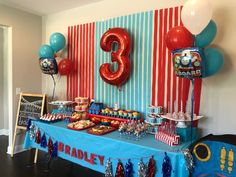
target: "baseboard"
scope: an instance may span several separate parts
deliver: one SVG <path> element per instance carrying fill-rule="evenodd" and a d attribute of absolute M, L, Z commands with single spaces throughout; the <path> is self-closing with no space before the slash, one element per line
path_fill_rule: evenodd
<path fill-rule="evenodd" d="M 0 135 L 10 136 L 9 135 L 9 130 L 7 129 L 0 129 Z"/>
<path fill-rule="evenodd" d="M 14 150 L 14 154 L 19 153 L 27 150 L 23 148 L 23 144 L 21 145 L 19 145 L 15 146 Z M 12 146 L 8 146 L 7 150 L 7 154 L 11 154 L 12 150 Z"/>

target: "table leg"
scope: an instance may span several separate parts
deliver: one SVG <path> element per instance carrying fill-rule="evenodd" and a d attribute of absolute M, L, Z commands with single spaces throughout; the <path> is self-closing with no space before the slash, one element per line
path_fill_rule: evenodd
<path fill-rule="evenodd" d="M 35 150 L 35 151 L 34 164 L 38 163 L 37 162 L 38 153 L 38 149 Z"/>

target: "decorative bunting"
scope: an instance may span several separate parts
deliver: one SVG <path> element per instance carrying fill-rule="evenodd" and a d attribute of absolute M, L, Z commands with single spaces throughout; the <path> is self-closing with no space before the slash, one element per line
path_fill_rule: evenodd
<path fill-rule="evenodd" d="M 165 156 L 163 160 L 162 169 L 163 177 L 171 177 L 172 168 L 171 161 L 169 157 L 165 151 Z"/>
<path fill-rule="evenodd" d="M 119 160 L 117 166 L 116 170 L 116 174 L 115 177 L 125 177 L 124 174 L 124 168 L 122 163 L 121 160 Z"/>
<path fill-rule="evenodd" d="M 36 135 L 35 142 L 38 144 L 40 144 L 41 140 L 41 133 L 39 129 L 38 128 Z"/>
<path fill-rule="evenodd" d="M 48 147 L 47 146 L 47 142 L 45 132 L 41 138 L 40 146 L 44 148 Z"/>
<path fill-rule="evenodd" d="M 148 166 L 147 177 L 155 177 L 156 169 L 155 165 L 155 161 L 153 157 L 153 156 L 149 159 Z"/>
<path fill-rule="evenodd" d="M 132 164 L 130 159 L 129 159 L 125 166 L 125 177 L 132 177 L 133 175 L 133 164 Z"/>
<path fill-rule="evenodd" d="M 105 177 L 113 177 L 112 168 L 112 164 L 109 158 L 108 158 L 106 163 L 105 172 Z"/>

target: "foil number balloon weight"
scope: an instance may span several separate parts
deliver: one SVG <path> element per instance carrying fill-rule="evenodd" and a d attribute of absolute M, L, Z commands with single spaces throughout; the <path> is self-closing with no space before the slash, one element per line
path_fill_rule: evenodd
<path fill-rule="evenodd" d="M 201 78 L 204 74 L 204 64 L 203 64 L 205 56 L 204 55 L 203 49 L 194 47 L 195 48 L 186 48 L 180 49 L 173 51 L 173 64 L 175 71 L 176 75 L 180 77 L 191 79 L 196 78 Z"/>
<path fill-rule="evenodd" d="M 129 56 L 131 49 L 131 39 L 127 31 L 121 28 L 112 28 L 103 34 L 103 35 L 100 41 L 100 45 L 103 50 L 107 52 L 110 52 L 112 47 L 112 43 L 115 42 L 118 44 L 118 50 L 112 52 L 111 54 L 111 58 L 112 62 L 116 62 L 118 65 L 118 69 L 114 72 L 111 68 L 111 64 L 107 63 L 102 64 L 99 71 L 102 79 L 109 84 L 117 86 L 118 88 L 128 80 L 130 73 L 131 68 L 131 64 L 129 60 Z"/>

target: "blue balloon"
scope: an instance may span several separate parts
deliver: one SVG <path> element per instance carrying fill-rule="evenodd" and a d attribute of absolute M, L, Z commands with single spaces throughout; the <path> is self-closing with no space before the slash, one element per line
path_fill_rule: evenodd
<path fill-rule="evenodd" d="M 39 54 L 38 52 L 40 58 L 53 58 L 54 56 L 54 52 L 52 48 L 48 45 L 42 45 L 39 50 Z"/>
<path fill-rule="evenodd" d="M 55 32 L 57 33 L 53 33 L 50 37 L 50 44 L 52 48 L 55 52 L 57 52 L 65 47 L 66 40 L 64 36 L 65 35 L 60 34 L 62 33 Z"/>
<path fill-rule="evenodd" d="M 199 47 L 203 48 L 207 46 L 213 41 L 215 37 L 217 32 L 217 28 L 216 24 L 212 19 L 209 23 L 201 33 L 195 36 L 195 46 L 198 47 Z"/>
<path fill-rule="evenodd" d="M 204 63 L 204 69 L 205 69 L 203 73 L 203 78 L 211 76 L 215 74 L 220 70 L 224 63 L 224 57 L 223 53 L 218 50 L 219 49 L 213 48 L 209 48 L 205 49 L 205 58 L 206 56 Z"/>

